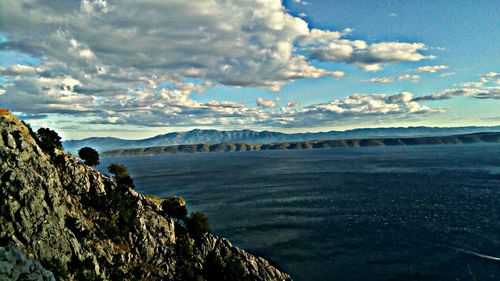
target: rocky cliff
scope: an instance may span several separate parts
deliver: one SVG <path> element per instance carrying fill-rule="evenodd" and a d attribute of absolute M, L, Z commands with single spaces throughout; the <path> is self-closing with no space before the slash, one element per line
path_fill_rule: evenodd
<path fill-rule="evenodd" d="M 290 276 L 281 272 L 262 258 L 255 257 L 234 246 L 225 239 L 206 234 L 198 239 L 192 239 L 182 224 L 167 216 L 158 201 L 142 195 L 129 188 L 120 188 L 113 179 L 82 163 L 70 154 L 60 150 L 49 152 L 43 151 L 34 138 L 28 127 L 11 114 L 0 115 L 0 247 L 6 247 L 12 252 L 18 250 L 25 255 L 0 261 L 0 280 L 16 279 L 12 272 L 8 273 L 8 261 L 23 261 L 26 266 L 38 272 L 39 278 L 21 280 L 52 280 L 50 275 L 39 265 L 33 267 L 30 261 L 37 261 L 59 280 L 252 280 L 291 280 Z"/>

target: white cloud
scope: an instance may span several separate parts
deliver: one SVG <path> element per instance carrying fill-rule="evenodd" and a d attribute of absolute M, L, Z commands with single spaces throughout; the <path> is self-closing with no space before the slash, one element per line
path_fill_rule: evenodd
<path fill-rule="evenodd" d="M 449 67 L 445 65 L 434 65 L 432 66 L 425 66 L 419 67 L 414 70 L 417 72 L 425 72 L 434 73 L 441 70 L 448 69 Z"/>
<path fill-rule="evenodd" d="M 131 101 L 122 102 L 124 110 L 120 112 L 113 112 L 112 118 L 104 117 L 94 122 L 101 124 L 129 124 L 155 126 L 169 126 L 173 124 L 180 126 L 204 125 L 209 126 L 250 126 L 257 127 L 261 126 L 308 127 L 324 126 L 330 124 L 348 123 L 354 120 L 365 119 L 390 120 L 443 112 L 438 108 L 431 108 L 420 104 L 413 99 L 413 95 L 407 91 L 395 95 L 379 94 L 354 94 L 341 99 L 335 99 L 327 103 L 314 104 L 301 108 L 299 103 L 295 101 L 289 102 L 285 107 L 277 108 L 275 101 L 261 98 L 257 99 L 258 108 L 264 106 L 265 110 L 257 108 L 249 108 L 239 103 L 213 101 L 205 103 L 199 103 L 180 99 L 177 105 L 173 105 L 168 109 L 158 107 L 153 105 L 143 110 L 127 110 L 135 104 Z"/>
<path fill-rule="evenodd" d="M 357 65 L 366 71 L 377 71 L 382 68 L 381 63 L 391 63 L 407 61 L 412 62 L 436 58 L 432 56 L 421 55 L 420 51 L 425 50 L 426 46 L 421 43 L 384 42 L 368 45 L 365 41 L 359 40 L 352 41 L 341 39 L 325 45 L 310 47 L 309 50 L 312 54 L 312 58 L 322 61 L 342 61 Z"/>
<path fill-rule="evenodd" d="M 421 77 L 418 75 L 403 74 L 403 75 L 398 76 L 398 80 L 402 81 L 407 80 L 411 81 L 412 82 L 416 83 L 420 81 Z"/>
<path fill-rule="evenodd" d="M 424 54 L 426 47 L 423 43 L 381 42 L 370 44 L 362 40 L 345 39 L 354 30 L 348 29 L 337 31 L 310 28 L 304 20 L 287 13 L 281 0 L 194 1 L 168 0 L 162 1 L 142 0 L 106 1 L 102 0 L 64 1 L 4 0 L 0 12 L 0 26 L 8 41 L 0 42 L 0 50 L 8 50 L 31 55 L 41 62 L 38 66 L 14 65 L 0 69 L 0 74 L 6 81 L 0 88 L 1 93 L 0 102 L 9 104 L 13 109 L 29 114 L 61 113 L 91 118 L 96 122 L 119 124 L 124 123 L 156 126 L 181 125 L 211 120 L 217 124 L 251 122 L 262 123 L 274 118 L 289 120 L 294 116 L 276 116 L 270 113 L 276 105 L 274 101 L 261 100 L 262 108 L 250 108 L 226 101 L 198 102 L 191 96 L 217 84 L 242 87 L 265 87 L 278 92 L 284 84 L 298 79 L 331 76 L 342 78 L 346 73 L 315 66 L 311 61 L 316 60 L 354 64 L 368 71 L 380 70 L 385 63 L 410 62 L 433 58 Z M 201 83 L 188 83 L 193 79 Z"/>
<path fill-rule="evenodd" d="M 321 110 L 336 113 L 378 114 L 401 113 L 417 113 L 436 112 L 437 110 L 421 105 L 413 101 L 413 95 L 408 92 L 403 92 L 395 95 L 377 94 L 356 94 L 340 99 L 335 99 L 328 103 L 315 105 L 308 107 L 312 110 Z"/>
<path fill-rule="evenodd" d="M 257 98 L 256 100 L 256 104 L 261 107 L 266 107 L 271 108 L 276 106 L 276 104 L 273 100 L 269 100 L 262 98 Z"/>
<path fill-rule="evenodd" d="M 441 74 L 440 73 L 440 77 L 446 77 L 451 76 L 456 74 L 456 72 L 446 72 Z"/>
<path fill-rule="evenodd" d="M 308 28 L 307 22 L 287 14 L 280 0 L 221 2 L 207 1 L 196 3 L 174 0 L 160 2 L 145 0 L 129 0 L 114 4 L 104 1 L 82 1 L 79 6 L 69 2 L 45 4 L 27 0 L 22 1 L 8 1 L 1 13 L 2 25 L 10 39 L 9 48 L 20 46 L 33 52 L 43 52 L 47 60 L 63 62 L 70 68 L 77 68 L 92 77 L 98 67 L 107 67 L 113 72 L 115 68 L 126 69 L 129 76 L 156 76 L 167 73 L 172 77 L 182 73 L 187 76 L 198 77 L 227 85 L 244 86 L 259 86 L 277 89 L 287 82 L 301 78 L 316 78 L 330 73 L 310 65 L 307 57 L 298 53 L 304 53 L 321 60 L 339 61 L 357 64 L 367 70 L 380 69 L 380 62 L 417 61 L 430 57 L 418 53 L 426 47 L 420 43 L 383 42 L 370 45 L 361 40 L 340 39 L 353 30 L 347 29 L 341 32 Z"/>
<path fill-rule="evenodd" d="M 286 106 L 287 107 L 298 107 L 300 104 L 300 102 L 296 101 L 290 101 L 292 102 L 288 102 Z"/>
<path fill-rule="evenodd" d="M 449 88 L 432 94 L 418 97 L 414 98 L 414 102 L 415 101 L 444 100 L 459 96 L 473 97 L 480 99 L 500 99 L 499 95 L 500 87 L 496 86 L 493 86 L 493 84 L 498 84 L 496 79 L 500 78 L 500 73 L 490 72 L 485 74 L 481 75 L 480 79 L 476 81 L 460 83 L 453 88 Z"/>
<path fill-rule="evenodd" d="M 493 72 L 489 72 L 481 76 L 481 80 L 484 80 L 485 78 L 486 81 L 492 79 L 500 79 L 500 73 Z"/>
<path fill-rule="evenodd" d="M 368 80 L 364 80 L 365 82 L 378 83 L 393 83 L 394 81 L 394 79 L 390 77 L 375 77 Z"/>
<path fill-rule="evenodd" d="M 404 81 L 408 80 L 415 83 L 420 81 L 421 76 L 417 75 L 404 74 L 396 77 L 374 77 L 368 80 L 363 80 L 364 82 L 379 83 L 387 84 L 388 83 L 392 83 L 396 81 Z"/>
<path fill-rule="evenodd" d="M 341 78 L 345 76 L 345 72 L 341 71 L 333 71 L 329 72 L 330 75 L 338 78 Z"/>

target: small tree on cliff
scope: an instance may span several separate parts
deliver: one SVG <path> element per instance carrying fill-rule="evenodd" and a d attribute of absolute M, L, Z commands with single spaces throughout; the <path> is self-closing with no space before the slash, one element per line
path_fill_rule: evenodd
<path fill-rule="evenodd" d="M 40 146 L 46 151 L 49 152 L 53 152 L 55 148 L 62 149 L 61 137 L 55 131 L 51 130 L 48 128 L 39 128 L 37 132 L 38 138 L 40 142 Z"/>
<path fill-rule="evenodd" d="M 180 220 L 185 220 L 187 215 L 187 212 L 185 200 L 181 197 L 175 196 L 170 196 L 167 198 L 163 200 L 161 204 L 162 208 L 166 215 L 174 218 Z"/>
<path fill-rule="evenodd" d="M 133 180 L 130 176 L 128 172 L 128 170 L 126 166 L 119 164 L 113 163 L 108 166 L 108 171 L 114 175 L 116 181 L 118 186 L 127 186 L 131 188 L 136 188 L 133 184 Z"/>
<path fill-rule="evenodd" d="M 78 152 L 79 157 L 83 160 L 85 164 L 91 166 L 95 166 L 100 164 L 99 160 L 99 156 L 98 152 L 94 149 L 90 147 L 82 147 Z"/>
<path fill-rule="evenodd" d="M 208 220 L 204 213 L 200 212 L 193 212 L 186 220 L 186 225 L 188 232 L 192 235 L 194 239 L 199 241 L 203 235 L 203 234 L 207 233 L 211 233 L 211 231 Z"/>
<path fill-rule="evenodd" d="M 114 163 L 108 166 L 108 171 L 113 174 L 118 188 L 112 190 L 107 194 L 106 199 L 105 206 L 111 214 L 118 214 L 115 221 L 110 219 L 104 226 L 106 235 L 114 241 L 119 242 L 125 241 L 128 234 L 133 228 L 135 224 L 136 214 L 135 201 L 136 199 L 128 193 L 129 188 L 134 188 L 133 181 L 129 174 L 126 166 Z"/>

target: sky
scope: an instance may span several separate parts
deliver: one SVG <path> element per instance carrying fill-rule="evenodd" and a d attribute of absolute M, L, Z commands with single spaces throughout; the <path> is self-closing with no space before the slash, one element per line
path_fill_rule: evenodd
<path fill-rule="evenodd" d="M 175 131 L 184 131 L 196 128 L 228 130 L 237 129 L 269 130 L 284 132 L 310 132 L 372 127 L 434 126 L 439 127 L 500 125 L 500 6 L 496 0 L 427 1 L 353 0 L 331 1 L 309 0 L 212 0 L 196 1 L 174 0 L 155 1 L 151 0 L 84 0 L 80 1 L 2 0 L 0 4 L 0 107 L 6 107 L 37 128 L 41 126 L 56 129 L 66 140 L 96 136 L 111 136 L 134 139 Z"/>

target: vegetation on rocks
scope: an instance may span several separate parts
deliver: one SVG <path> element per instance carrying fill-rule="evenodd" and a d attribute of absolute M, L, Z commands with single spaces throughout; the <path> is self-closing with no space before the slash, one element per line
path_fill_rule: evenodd
<path fill-rule="evenodd" d="M 90 147 L 82 147 L 78 152 L 79 157 L 83 160 L 85 164 L 91 166 L 95 166 L 100 164 L 99 159 L 99 153 L 94 149 Z"/>
<path fill-rule="evenodd" d="M 112 175 L 113 173 L 116 182 L 119 187 L 125 187 L 136 188 L 133 184 L 133 180 L 129 174 L 128 169 L 127 167 L 121 164 L 120 164 L 113 163 L 108 166 L 108 170 Z"/>
<path fill-rule="evenodd" d="M 205 233 L 211 233 L 211 230 L 209 225 L 208 220 L 204 213 L 200 212 L 193 212 L 186 220 L 186 226 L 189 233 L 191 235 L 197 240 L 201 239 Z"/>
<path fill-rule="evenodd" d="M 166 215 L 173 218 L 184 221 L 186 219 L 187 215 L 186 203 L 184 199 L 182 197 L 176 196 L 169 196 L 162 201 L 161 206 Z"/>
<path fill-rule="evenodd" d="M 42 149 L 25 125 L 11 114 L 0 116 L 0 239 L 0 247 L 13 247 L 30 259 L 41 264 L 36 267 L 25 267 L 28 273 L 40 276 L 29 280 L 54 280 L 53 276 L 43 270 L 50 269 L 55 276 L 55 280 L 191 280 L 195 281 L 224 280 L 291 280 L 290 276 L 280 271 L 266 261 L 233 246 L 227 240 L 210 235 L 207 217 L 195 212 L 181 221 L 182 207 L 178 202 L 175 209 L 165 212 L 159 200 L 153 200 L 136 192 L 133 188 L 133 182 L 125 166 L 117 164 L 111 165 L 109 170 L 113 177 L 109 177 L 90 167 L 68 153 L 58 149 L 47 152 L 47 146 Z M 20 263 L 29 265 L 29 261 L 9 256 L 5 267 L 0 267 L 0 281 L 19 274 L 9 269 Z M 40 143 L 57 148 L 57 138 L 50 132 Z"/>
<path fill-rule="evenodd" d="M 39 144 L 44 151 L 49 152 L 49 153 L 54 151 L 54 149 L 63 149 L 62 145 L 61 138 L 56 132 L 48 128 L 39 128 L 37 132 L 38 139 L 40 143 Z"/>

